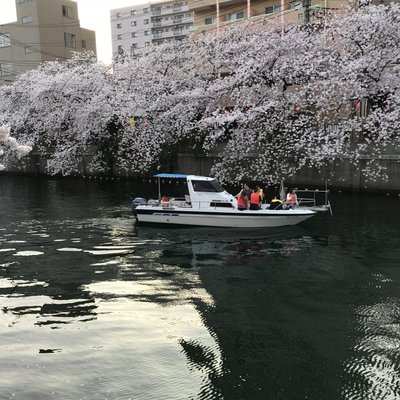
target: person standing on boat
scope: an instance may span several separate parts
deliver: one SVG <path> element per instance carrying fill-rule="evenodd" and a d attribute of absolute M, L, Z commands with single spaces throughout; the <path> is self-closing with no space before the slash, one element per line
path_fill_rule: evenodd
<path fill-rule="evenodd" d="M 243 188 L 242 190 L 247 197 L 250 198 L 251 195 L 253 191 L 250 188 L 247 183 L 244 183 Z"/>
<path fill-rule="evenodd" d="M 297 204 L 297 196 L 294 189 L 293 189 L 289 191 L 286 197 L 286 202 L 285 200 L 286 208 L 289 209 L 293 209 Z"/>
<path fill-rule="evenodd" d="M 259 190 L 260 190 L 258 186 L 256 188 L 250 196 L 250 205 L 249 209 L 252 210 L 259 210 L 261 209 L 262 197 Z"/>
<path fill-rule="evenodd" d="M 261 200 L 261 204 L 265 202 L 265 195 L 266 191 L 265 191 L 261 188 L 259 187 L 261 186 L 256 186 L 256 190 L 257 190 L 260 196 Z M 267 188 L 266 186 L 265 188 Z"/>

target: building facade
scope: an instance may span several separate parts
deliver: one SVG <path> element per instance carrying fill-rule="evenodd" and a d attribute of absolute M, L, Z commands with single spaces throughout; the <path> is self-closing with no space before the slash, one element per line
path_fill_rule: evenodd
<path fill-rule="evenodd" d="M 134 6 L 115 9 L 111 10 L 110 14 L 113 56 L 125 54 L 133 58 L 141 54 L 148 45 L 155 44 L 160 44 L 167 41 L 178 40 L 182 41 L 188 37 L 193 21 L 193 15 L 189 10 L 187 1 L 167 1 L 155 3 L 147 3 Z"/>
<path fill-rule="evenodd" d="M 336 10 L 351 3 L 347 0 L 238 0 L 188 0 L 189 8 L 194 14 L 193 26 L 191 28 L 191 33 L 202 33 L 213 30 L 217 31 L 222 28 L 235 22 L 250 19 L 264 24 L 271 20 L 277 20 L 283 24 L 297 24 L 307 22 L 313 18 L 323 18 L 325 13 L 331 10 Z M 399 0 L 354 0 L 353 4 L 355 7 L 370 4 L 387 4 L 391 2 L 399 3 Z"/>
<path fill-rule="evenodd" d="M 189 7 L 194 13 L 194 21 L 191 30 L 192 33 L 203 33 L 207 31 L 213 30 L 217 31 L 225 26 L 245 19 L 249 19 L 263 23 L 268 23 L 269 20 L 276 20 L 285 24 L 294 24 L 303 23 L 314 16 L 322 16 L 328 10 L 337 9 L 349 2 L 344 0 L 243 0 L 220 0 L 216 2 L 215 0 L 189 0 Z"/>
<path fill-rule="evenodd" d="M 63 60 L 70 58 L 73 51 L 92 51 L 96 54 L 96 38 L 94 30 L 81 29 L 78 14 L 77 3 L 70 0 L 16 0 L 17 21 L 0 26 L 0 84 L 12 82 L 19 73 L 35 68 L 44 61 L 55 60 Z"/>

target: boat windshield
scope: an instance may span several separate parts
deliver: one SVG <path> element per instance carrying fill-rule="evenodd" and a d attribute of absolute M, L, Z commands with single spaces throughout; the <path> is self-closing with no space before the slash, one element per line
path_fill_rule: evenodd
<path fill-rule="evenodd" d="M 215 180 L 209 181 L 195 180 L 191 180 L 194 191 L 199 192 L 211 192 L 215 193 L 224 192 L 224 190 L 222 186 Z"/>

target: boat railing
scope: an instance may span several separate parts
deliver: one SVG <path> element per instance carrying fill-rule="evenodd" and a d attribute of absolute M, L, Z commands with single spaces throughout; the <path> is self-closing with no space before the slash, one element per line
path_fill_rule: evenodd
<path fill-rule="evenodd" d="M 306 207 L 318 211 L 325 211 L 329 210 L 332 215 L 332 211 L 330 203 L 328 199 L 329 190 L 309 189 L 295 189 L 298 196 L 298 206 L 302 207 Z M 323 197 L 323 199 L 320 198 Z"/>

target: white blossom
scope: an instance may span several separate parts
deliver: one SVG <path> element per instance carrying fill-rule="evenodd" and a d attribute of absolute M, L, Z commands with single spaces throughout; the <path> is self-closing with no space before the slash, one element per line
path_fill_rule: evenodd
<path fill-rule="evenodd" d="M 341 158 L 357 163 L 363 158 L 363 174 L 370 179 L 385 178 L 383 166 L 373 161 L 399 146 L 400 28 L 400 4 L 373 6 L 367 4 L 355 11 L 340 11 L 323 21 L 287 28 L 282 36 L 281 25 L 270 22 L 266 25 L 246 22 L 214 34 L 198 35 L 183 43 L 174 42 L 148 48 L 144 55 L 136 59 L 117 59 L 112 69 L 96 63 L 90 54 L 78 54 L 66 62 L 49 62 L 21 76 L 13 85 L 0 87 L 0 123 L 8 124 L 18 142 L 31 144 L 38 151 L 49 156 L 48 169 L 50 173 L 70 174 L 79 168 L 85 154 L 92 154 L 91 170 L 106 171 L 113 165 L 120 170 L 144 172 L 163 164 L 163 159 L 181 146 L 188 151 L 201 152 L 216 158 L 212 173 L 223 181 L 250 179 L 274 182 L 303 168 L 313 167 L 319 169 Z"/>

